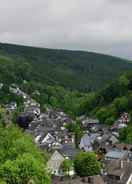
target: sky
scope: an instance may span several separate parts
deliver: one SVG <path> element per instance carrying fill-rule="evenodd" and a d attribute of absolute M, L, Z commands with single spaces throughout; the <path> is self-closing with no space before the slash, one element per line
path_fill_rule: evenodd
<path fill-rule="evenodd" d="M 132 0 L 0 0 L 0 42 L 35 46 L 39 47 L 54 48 L 76 50 L 83 50 L 96 52 L 108 54 L 126 58 L 132 58 Z"/>

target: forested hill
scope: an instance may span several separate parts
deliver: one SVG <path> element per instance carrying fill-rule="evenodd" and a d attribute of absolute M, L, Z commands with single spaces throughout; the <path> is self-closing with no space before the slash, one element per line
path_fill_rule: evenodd
<path fill-rule="evenodd" d="M 71 51 L 63 50 L 47 49 L 31 47 L 14 45 L 8 44 L 4 44 L 0 43 L 0 81 L 12 83 L 13 82 L 17 83 L 24 80 L 29 81 L 38 82 L 44 85 L 59 85 L 71 89 L 76 89 L 82 91 L 89 91 L 97 89 L 104 86 L 108 82 L 118 77 L 122 73 L 129 70 L 132 70 L 132 64 L 126 60 L 106 55 L 88 52 L 78 51 Z"/>
<path fill-rule="evenodd" d="M 128 72 L 128 73 L 121 75 L 118 79 L 107 85 L 101 90 L 99 92 L 95 93 L 91 93 L 85 101 L 84 105 L 83 103 L 84 112 L 85 112 L 89 115 L 94 116 L 100 120 L 100 122 L 102 122 L 110 125 L 114 123 L 120 116 L 121 114 L 125 112 L 129 113 L 130 117 L 132 117 L 132 72 Z"/>

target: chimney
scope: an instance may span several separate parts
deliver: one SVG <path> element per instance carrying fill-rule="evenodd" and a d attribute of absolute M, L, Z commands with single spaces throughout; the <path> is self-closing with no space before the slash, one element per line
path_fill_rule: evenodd
<path fill-rule="evenodd" d="M 73 134 L 72 137 L 72 143 L 75 143 L 75 138 Z"/>
<path fill-rule="evenodd" d="M 122 159 L 121 161 L 121 169 L 123 169 L 124 165 L 124 163 Z"/>

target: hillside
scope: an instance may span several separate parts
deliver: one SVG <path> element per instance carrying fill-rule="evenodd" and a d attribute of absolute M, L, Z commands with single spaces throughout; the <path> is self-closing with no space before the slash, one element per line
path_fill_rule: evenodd
<path fill-rule="evenodd" d="M 15 82 L 20 84 L 24 80 L 33 82 L 38 83 L 38 82 L 44 85 L 59 85 L 69 89 L 79 90 L 83 92 L 87 92 L 92 90 L 97 90 L 104 86 L 108 82 L 118 77 L 122 72 L 127 71 L 132 69 L 132 64 L 126 60 L 114 57 L 101 54 L 87 52 L 77 51 L 58 50 L 37 48 L 7 44 L 2 44 L 1 42 L 0 47 L 0 81 L 2 82 L 11 83 Z"/>
<path fill-rule="evenodd" d="M 89 115 L 97 117 L 100 121 L 100 122 L 108 124 L 113 124 L 114 122 L 122 113 L 127 112 L 132 118 L 132 72 L 130 72 L 120 76 L 120 78 L 109 84 L 101 90 L 98 92 L 90 95 L 85 102 L 84 107 L 83 105 L 84 112 L 88 114 Z"/>

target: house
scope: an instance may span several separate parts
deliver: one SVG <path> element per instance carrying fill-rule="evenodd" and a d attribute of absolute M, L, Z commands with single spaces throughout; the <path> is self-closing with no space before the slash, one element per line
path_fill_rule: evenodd
<path fill-rule="evenodd" d="M 120 123 L 124 124 L 128 124 L 126 123 L 130 122 L 130 117 L 128 113 L 124 112 L 125 113 L 122 113 L 120 117 L 119 117 L 115 123 L 120 124 Z"/>
<path fill-rule="evenodd" d="M 39 143 L 40 139 L 41 139 L 41 135 L 37 135 L 35 138 L 35 143 Z"/>
<path fill-rule="evenodd" d="M 83 182 L 89 184 L 105 184 L 103 178 L 99 175 L 95 175 L 97 176 L 92 176 L 86 177 L 82 179 Z"/>
<path fill-rule="evenodd" d="M 118 143 L 119 141 L 116 136 L 112 135 L 109 140 L 109 142 L 113 145 Z"/>
<path fill-rule="evenodd" d="M 41 143 L 42 144 L 51 144 L 55 142 L 55 139 L 49 132 L 43 139 Z"/>
<path fill-rule="evenodd" d="M 40 104 L 35 101 L 35 100 L 28 98 L 24 101 L 24 109 L 27 113 L 27 111 L 34 114 L 36 117 L 39 117 L 41 113 L 40 110 Z"/>
<path fill-rule="evenodd" d="M 18 85 L 12 84 L 13 85 L 9 86 L 9 91 L 14 94 L 18 94 L 19 92 L 19 87 L 16 86 Z"/>
<path fill-rule="evenodd" d="M 95 125 L 99 125 L 99 120 L 97 119 L 93 119 L 86 117 L 86 118 L 81 120 L 82 124 L 82 127 L 87 128 L 91 128 L 97 126 Z"/>
<path fill-rule="evenodd" d="M 50 159 L 47 164 L 47 166 L 49 170 L 51 173 L 51 174 L 56 175 L 60 175 L 60 168 L 62 164 L 65 159 L 58 151 L 55 151 L 52 155 Z"/>
<path fill-rule="evenodd" d="M 79 150 L 75 148 L 75 145 L 73 144 L 63 144 L 59 151 L 60 151 L 61 154 L 65 157 L 69 158 L 70 159 L 74 159 L 75 157 L 79 152 Z"/>
<path fill-rule="evenodd" d="M 128 113 L 125 112 L 121 115 L 120 120 L 121 122 L 125 124 L 126 122 L 126 124 L 130 122 L 130 117 Z"/>
<path fill-rule="evenodd" d="M 127 144 L 123 143 L 121 144 L 115 144 L 115 148 L 119 150 L 125 150 L 128 154 L 128 158 L 131 162 L 132 160 L 132 144 Z"/>
<path fill-rule="evenodd" d="M 107 184 L 126 184 L 130 183 L 131 179 L 132 171 L 132 163 L 127 161 L 121 160 L 123 159 L 117 159 L 119 160 L 114 160 L 109 163 L 106 169 L 106 174 L 105 181 L 107 181 Z"/>
<path fill-rule="evenodd" d="M 79 148 L 87 152 L 90 151 L 92 151 L 93 150 L 90 137 L 88 134 L 85 134 L 81 139 L 79 146 Z"/>
<path fill-rule="evenodd" d="M 111 132 L 112 134 L 113 135 L 117 138 L 119 138 L 119 132 L 117 131 L 113 131 Z"/>
<path fill-rule="evenodd" d="M 103 153 L 108 152 L 110 149 L 111 151 L 112 145 L 112 141 L 110 140 L 112 135 L 111 134 L 110 132 L 102 132 L 100 135 L 99 133 L 95 140 L 93 144 L 93 149 L 96 151 L 103 150 Z"/>
<path fill-rule="evenodd" d="M 107 134 L 100 135 L 96 137 L 96 141 L 99 143 L 100 147 L 102 147 L 106 145 L 107 142 L 108 144 L 110 136 L 109 133 L 105 133 Z"/>
<path fill-rule="evenodd" d="M 52 184 L 106 184 L 103 179 L 100 175 L 96 175 L 98 176 L 94 176 L 79 178 L 81 177 L 75 176 L 71 178 L 67 177 L 53 177 L 52 182 Z"/>
<path fill-rule="evenodd" d="M 62 145 L 62 144 L 58 142 L 53 142 L 55 143 L 51 143 L 53 144 L 51 145 L 53 150 L 57 150 L 61 149 Z"/>
<path fill-rule="evenodd" d="M 12 103 L 8 104 L 5 106 L 7 110 L 11 111 L 15 111 L 17 108 L 17 103 L 15 102 L 10 102 Z"/>
<path fill-rule="evenodd" d="M 123 150 L 132 151 L 132 144 L 119 143 L 121 144 L 117 143 L 119 144 L 115 144 L 116 149 Z"/>
<path fill-rule="evenodd" d="M 127 127 L 127 125 L 130 121 L 130 115 L 128 113 L 124 112 L 125 113 L 121 114 L 120 118 L 116 121 L 115 122 L 111 129 L 113 130 L 117 130 L 116 131 L 125 127 Z"/>
<path fill-rule="evenodd" d="M 125 123 L 121 123 L 118 125 L 118 129 L 121 129 L 127 127 L 127 124 Z"/>
<path fill-rule="evenodd" d="M 79 146 L 79 148 L 87 152 L 90 151 L 94 150 L 93 149 L 93 146 L 92 145 L 96 139 L 98 135 L 99 134 L 91 134 L 87 135 L 89 134 L 84 134 L 82 138 L 81 139 Z"/>
<path fill-rule="evenodd" d="M 123 160 L 127 159 L 128 155 L 128 152 L 124 150 L 119 151 L 121 150 L 112 150 L 108 152 L 105 156 L 105 160 L 108 161 L 116 160 L 120 159 L 121 160 L 122 159 Z"/>
<path fill-rule="evenodd" d="M 33 113 L 36 117 L 39 117 L 41 112 L 40 113 L 40 108 L 39 108 L 35 106 L 30 106 L 32 107 L 29 107 L 28 111 Z"/>
<path fill-rule="evenodd" d="M 83 184 L 85 183 L 81 181 L 80 177 L 77 177 L 77 176 L 73 178 L 64 176 L 59 177 L 57 176 L 53 176 L 52 179 L 52 184 Z"/>

